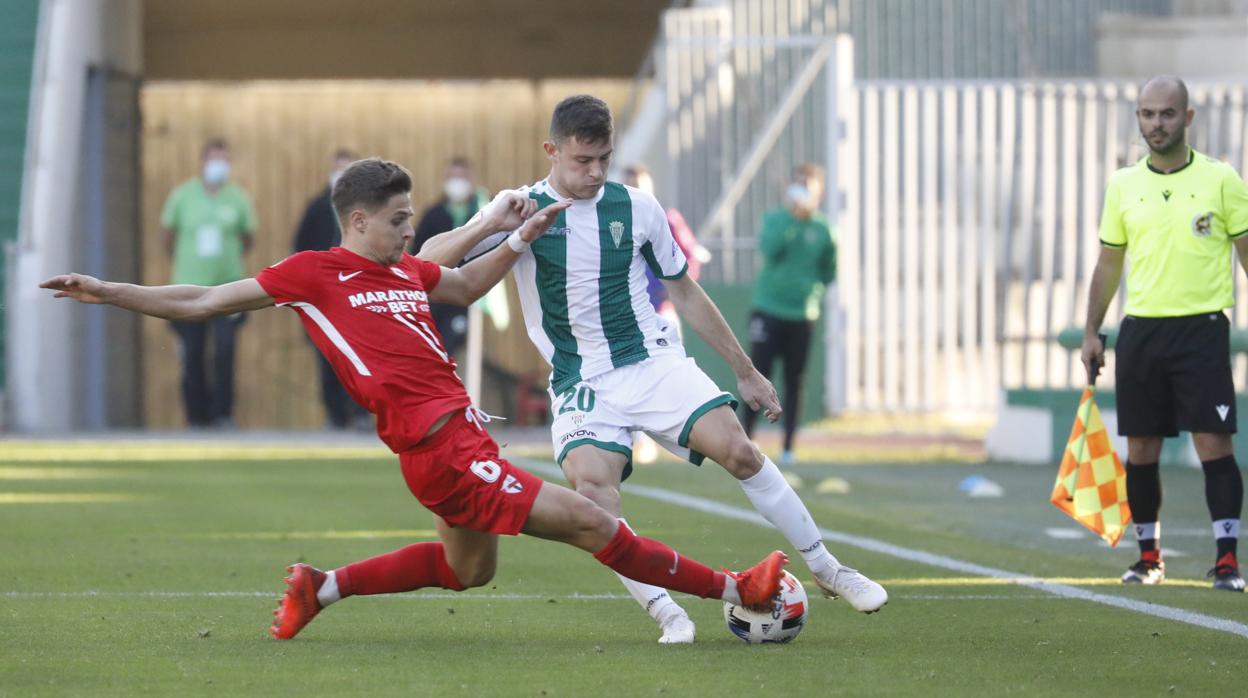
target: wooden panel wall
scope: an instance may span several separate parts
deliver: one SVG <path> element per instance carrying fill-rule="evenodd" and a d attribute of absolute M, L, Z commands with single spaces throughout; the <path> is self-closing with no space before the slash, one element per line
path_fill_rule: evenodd
<path fill-rule="evenodd" d="M 325 187 L 331 152 L 345 146 L 367 155 L 378 155 L 403 163 L 414 175 L 414 201 L 418 210 L 439 197 L 443 165 L 450 156 L 464 154 L 476 163 L 479 183 L 493 190 L 533 182 L 549 170 L 541 148 L 552 107 L 564 96 L 580 92 L 597 94 L 618 110 L 627 98 L 631 83 L 621 80 L 592 81 L 352 82 L 150 83 L 143 90 L 143 284 L 169 283 L 169 260 L 159 236 L 159 212 L 169 191 L 198 171 L 201 145 L 208 137 L 221 136 L 232 145 L 233 177 L 253 198 L 259 221 L 257 244 L 245 262 L 249 274 L 290 253 L 294 230 L 308 200 Z M 252 313 L 241 330 L 236 371 L 236 421 L 241 428 L 317 428 L 325 423 L 313 352 L 293 311 L 270 309 Z M 149 428 L 176 428 L 185 425 L 179 386 L 180 367 L 173 332 L 166 321 L 147 319 L 143 331 L 145 419 Z M 486 319 L 485 356 L 513 371 L 545 370 L 544 363 L 525 335 L 514 286 L 509 279 L 512 315 L 510 329 L 497 333 Z"/>

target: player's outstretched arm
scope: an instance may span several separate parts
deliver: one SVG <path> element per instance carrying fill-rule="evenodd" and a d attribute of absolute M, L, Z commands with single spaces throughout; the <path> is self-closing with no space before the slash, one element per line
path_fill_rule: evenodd
<path fill-rule="evenodd" d="M 39 287 L 54 290 L 56 298 L 70 298 L 83 303 L 112 305 L 135 312 L 170 320 L 202 320 L 219 315 L 225 315 L 272 306 L 274 302 L 255 279 L 246 279 L 214 287 L 187 285 L 147 286 L 103 281 L 87 275 L 72 273 L 53 277 L 41 283 Z"/>
<path fill-rule="evenodd" d="M 774 422 L 779 418 L 782 412 L 774 385 L 758 372 L 734 335 L 719 310 L 698 283 L 686 274 L 675 280 L 663 280 L 664 285 L 680 317 L 688 322 L 697 334 L 728 362 L 737 378 L 741 398 L 754 410 L 762 410 L 769 421 Z"/>
<path fill-rule="evenodd" d="M 1089 385 L 1094 384 L 1095 374 L 1099 367 L 1104 365 L 1104 347 L 1098 335 L 1109 305 L 1117 291 L 1123 267 L 1126 248 L 1103 245 L 1091 279 L 1084 339 L 1081 351 L 1081 359 L 1087 373 Z"/>
<path fill-rule="evenodd" d="M 506 242 L 462 267 L 454 269 L 443 269 L 442 277 L 430 294 L 430 299 L 436 302 L 464 305 L 473 303 L 501 280 L 533 241 L 544 234 L 560 213 L 569 206 L 571 202 L 560 202 L 549 206 L 536 213 L 521 227 L 510 235 Z"/>
<path fill-rule="evenodd" d="M 463 226 L 429 238 L 421 248 L 417 256 L 445 267 L 457 267 L 473 248 L 486 238 L 499 232 L 516 230 L 537 211 L 537 202 L 516 190 L 505 190 L 498 193 L 492 201 Z"/>

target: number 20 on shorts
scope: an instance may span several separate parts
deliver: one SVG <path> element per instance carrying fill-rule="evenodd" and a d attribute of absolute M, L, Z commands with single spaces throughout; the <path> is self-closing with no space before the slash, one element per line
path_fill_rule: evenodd
<path fill-rule="evenodd" d="M 592 411 L 595 405 L 596 396 L 594 390 L 587 386 L 571 387 L 559 395 L 560 407 L 556 414 L 561 415 L 575 411 L 588 412 Z"/>

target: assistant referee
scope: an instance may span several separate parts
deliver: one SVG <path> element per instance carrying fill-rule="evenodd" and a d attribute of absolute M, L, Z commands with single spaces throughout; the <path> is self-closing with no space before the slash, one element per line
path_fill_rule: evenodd
<path fill-rule="evenodd" d="M 1134 165 L 1116 171 L 1107 184 L 1099 235 L 1102 247 L 1092 279 L 1082 356 L 1091 383 L 1105 351 L 1097 335 L 1109 304 L 1118 287 L 1125 256 L 1132 260 L 1127 273 L 1127 302 L 1116 349 L 1116 392 L 1120 435 L 1128 439 L 1127 492 L 1142 557 L 1123 574 L 1122 583 L 1158 584 L 1164 579 L 1159 514 L 1162 496 L 1158 462 L 1164 438 L 1178 435 L 1179 430 L 1190 431 L 1205 474 L 1206 497 L 1216 544 L 1215 566 L 1209 572 L 1214 590 L 1245 591 L 1236 556 L 1244 482 L 1233 454 L 1232 436 L 1237 430 L 1237 409 L 1230 365 L 1229 322 L 1223 310 L 1233 305 L 1231 249 L 1234 245 L 1240 265 L 1248 272 L 1248 186 L 1230 165 L 1190 149 L 1185 135 L 1194 115 L 1183 80 L 1169 75 L 1150 78 L 1140 90 L 1136 111 L 1140 131 L 1151 152 Z"/>

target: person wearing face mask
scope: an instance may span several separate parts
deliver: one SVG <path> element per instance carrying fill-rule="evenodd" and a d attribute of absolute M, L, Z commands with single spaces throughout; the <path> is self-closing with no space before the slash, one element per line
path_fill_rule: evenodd
<path fill-rule="evenodd" d="M 490 201 L 488 191 L 474 185 L 471 161 L 464 157 L 456 156 L 449 161 L 444 172 L 443 191 L 440 199 L 424 211 L 416 229 L 411 249 L 412 254 L 418 254 L 425 242 L 434 236 L 462 226 Z M 468 309 L 458 305 L 432 304 L 431 309 L 435 324 L 442 336 L 449 354 L 456 354 L 466 341 L 468 326 Z"/>
<path fill-rule="evenodd" d="M 169 196 L 163 207 L 160 222 L 167 249 L 172 258 L 171 284 L 216 285 L 244 279 L 243 255 L 251 248 L 257 227 L 256 216 L 249 197 L 243 189 L 230 181 L 231 166 L 229 148 L 223 139 L 211 139 L 201 150 L 201 174 L 177 187 Z M 171 323 L 179 338 L 183 369 L 181 387 L 187 421 L 191 427 L 232 427 L 234 360 L 237 329 L 245 317 L 241 312 L 204 321 L 178 320 Z M 211 340 L 212 368 L 209 372 L 208 347 Z"/>
<path fill-rule="evenodd" d="M 334 185 L 350 164 L 360 159 L 358 154 L 348 149 L 340 148 L 334 153 L 327 185 L 317 196 L 310 200 L 301 219 L 294 238 L 293 252 L 328 250 L 341 244 L 341 233 L 331 198 Z M 371 421 L 366 411 L 352 400 L 336 375 L 330 362 L 317 351 L 317 358 L 320 371 L 321 398 L 327 414 L 329 426 L 335 429 L 345 429 L 353 426 L 362 429 L 371 428 Z"/>
<path fill-rule="evenodd" d="M 827 219 L 818 209 L 824 186 L 824 171 L 814 164 L 802 164 L 794 168 L 785 196 L 787 205 L 767 212 L 764 216 L 759 242 L 763 263 L 755 288 L 750 326 L 751 359 L 764 376 L 770 376 L 776 357 L 783 363 L 783 418 L 784 436 L 781 464 L 794 462 L 794 444 L 799 415 L 800 391 L 813 331 L 819 317 L 826 286 L 836 278 L 836 244 Z M 746 433 L 752 437 L 758 413 L 745 405 L 743 414 Z"/>

